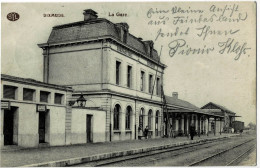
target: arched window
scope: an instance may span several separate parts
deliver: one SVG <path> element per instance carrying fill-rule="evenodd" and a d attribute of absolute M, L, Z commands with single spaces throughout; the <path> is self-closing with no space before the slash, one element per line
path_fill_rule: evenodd
<path fill-rule="evenodd" d="M 158 136 L 158 130 L 159 116 L 159 111 L 156 111 L 155 125 L 155 135 Z"/>
<path fill-rule="evenodd" d="M 148 127 L 150 131 L 152 127 L 152 110 L 149 110 L 148 115 Z"/>
<path fill-rule="evenodd" d="M 130 130 L 130 124 L 131 120 L 130 119 L 132 110 L 131 106 L 128 106 L 126 110 L 126 116 L 125 121 L 126 127 L 125 128 L 129 130 Z"/>
<path fill-rule="evenodd" d="M 139 118 L 139 127 L 142 131 L 143 129 L 143 124 L 144 114 L 144 110 L 145 109 L 141 108 Z"/>
<path fill-rule="evenodd" d="M 114 130 L 119 130 L 119 116 L 120 114 L 121 108 L 119 104 L 116 104 L 114 110 Z"/>

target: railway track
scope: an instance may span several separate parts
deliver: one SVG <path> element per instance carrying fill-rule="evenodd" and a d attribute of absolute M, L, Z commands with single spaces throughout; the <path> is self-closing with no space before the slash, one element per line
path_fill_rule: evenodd
<path fill-rule="evenodd" d="M 198 149 L 207 148 L 213 146 L 213 144 L 221 144 L 225 142 L 225 141 L 229 141 L 229 138 L 224 139 L 211 141 L 202 142 L 197 144 L 193 144 L 176 147 L 161 150 L 153 151 L 145 153 L 138 154 L 115 158 L 107 160 L 103 160 L 86 163 L 81 166 L 88 167 L 88 166 L 95 167 L 106 166 L 116 164 L 122 162 L 138 159 L 143 158 L 154 156 L 156 155 L 157 156 L 161 154 L 169 153 L 173 152 L 171 155 L 171 157 L 175 156 L 182 155 L 192 152 L 198 151 Z M 157 162 L 155 161 L 160 160 L 160 157 L 156 157 L 149 161 Z M 79 165 L 74 165 L 77 166 Z"/>
<path fill-rule="evenodd" d="M 252 150 L 254 150 L 256 146 L 255 145 L 251 145 L 253 146 L 238 156 L 227 164 L 225 165 L 228 166 L 232 166 L 236 165 L 242 161 L 242 159 L 250 154 Z"/>
<path fill-rule="evenodd" d="M 160 166 L 161 164 L 164 166 L 193 166 L 204 165 L 211 166 L 215 165 L 216 166 L 220 163 L 218 162 L 208 164 L 212 158 L 213 160 L 217 157 L 221 157 L 223 154 L 245 145 L 256 139 L 254 138 L 241 137 L 240 139 L 231 138 L 227 138 L 219 140 L 202 142 L 197 144 L 184 145 L 182 146 L 159 150 L 139 154 L 113 158 L 112 159 L 102 160 L 85 163 L 78 165 L 72 165 L 78 167 L 82 166 L 83 167 L 100 167 L 104 166 L 107 167 L 111 166 L 116 167 L 121 166 L 119 167 L 126 166 L 152 166 L 156 165 Z M 234 158 L 230 159 L 228 163 L 224 164 L 227 166 L 236 165 L 243 159 L 248 155 L 255 146 L 251 144 L 250 148 L 246 147 L 246 150 L 239 155 Z M 165 159 L 171 162 L 165 165 Z M 177 159 L 186 160 L 182 163 Z M 211 150 L 211 155 L 209 156 L 207 152 Z M 194 158 L 187 159 L 185 158 L 189 158 L 192 154 Z M 204 156 L 208 156 L 209 157 L 204 157 Z M 203 157 L 205 158 L 199 159 Z"/>
<path fill-rule="evenodd" d="M 221 151 L 217 153 L 202 159 L 198 161 L 196 161 L 190 164 L 186 165 L 187 166 L 195 166 L 208 165 L 204 163 L 207 162 L 209 166 L 210 160 L 215 159 L 217 157 L 218 157 L 220 158 L 218 159 L 223 161 L 223 158 L 221 158 L 223 154 L 229 152 L 233 150 L 249 143 L 256 139 L 254 138 L 253 138 L 237 145 L 231 147 L 227 149 Z M 248 148 L 247 146 L 246 150 L 239 155 L 237 156 L 232 160 L 223 166 L 230 166 L 238 164 L 242 159 L 243 157 L 248 156 L 253 149 L 255 149 L 255 145 L 252 145 Z"/>

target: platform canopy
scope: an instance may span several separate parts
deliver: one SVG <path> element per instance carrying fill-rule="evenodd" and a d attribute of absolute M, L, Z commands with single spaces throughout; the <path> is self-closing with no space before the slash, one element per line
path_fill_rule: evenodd
<path fill-rule="evenodd" d="M 165 96 L 167 105 L 168 112 L 173 113 L 177 113 L 194 114 L 199 114 L 206 115 L 212 117 L 224 118 L 225 117 L 219 114 L 211 113 L 207 111 L 203 111 L 203 110 L 187 101 L 182 100 L 175 97 Z"/>

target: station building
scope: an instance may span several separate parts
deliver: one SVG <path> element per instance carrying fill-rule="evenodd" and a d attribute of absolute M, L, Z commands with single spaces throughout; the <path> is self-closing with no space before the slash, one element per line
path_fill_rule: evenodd
<path fill-rule="evenodd" d="M 84 20 L 81 21 L 53 27 L 47 43 L 37 45 L 43 49 L 44 65 L 44 82 L 72 87 L 74 91 L 72 95 L 75 100 L 81 94 L 95 106 L 101 107 L 106 113 L 106 141 L 137 139 L 145 127 L 149 127 L 151 137 L 155 138 L 161 136 L 161 118 L 162 114 L 161 85 L 163 81 L 164 70 L 166 66 L 160 62 L 157 51 L 153 47 L 153 41 L 145 41 L 132 35 L 129 31 L 129 27 L 127 23 L 113 23 L 106 19 L 98 17 L 95 11 L 89 9 L 84 11 Z"/>
<path fill-rule="evenodd" d="M 188 135 L 190 123 L 195 123 L 197 135 L 221 132 L 221 128 L 224 116 L 206 111 L 184 100 L 178 99 L 178 94 L 174 92 L 172 96 L 165 96 L 167 111 L 165 111 L 161 90 L 164 81 L 163 77 L 166 66 L 160 60 L 157 52 L 153 47 L 153 41 L 145 41 L 130 34 L 128 23 L 113 23 L 106 19 L 98 17 L 95 11 L 89 9 L 84 11 L 84 20 L 77 22 L 62 25 L 54 26 L 47 42 L 38 45 L 43 51 L 43 82 L 30 79 L 20 78 L 2 74 L 1 117 L 1 137 L 5 137 L 1 145 L 14 144 L 25 147 L 35 147 L 43 145 L 54 146 L 86 143 L 137 139 L 143 135 L 144 127 L 149 126 L 149 138 L 158 138 L 168 135 L 169 127 L 165 124 L 168 119 L 176 136 Z M 210 122 L 215 125 L 210 128 Z"/>

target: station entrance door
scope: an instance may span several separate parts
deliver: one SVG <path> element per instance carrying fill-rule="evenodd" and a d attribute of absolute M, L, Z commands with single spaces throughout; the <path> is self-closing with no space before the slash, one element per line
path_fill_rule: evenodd
<path fill-rule="evenodd" d="M 39 143 L 44 143 L 45 141 L 45 127 L 46 113 L 44 112 L 39 112 Z"/>
<path fill-rule="evenodd" d="M 17 107 L 11 107 L 11 109 L 10 110 L 6 109 L 4 111 L 4 121 L 3 125 L 4 125 L 3 131 L 4 137 L 4 145 L 12 145 L 17 144 L 18 133 L 18 129 L 17 128 L 18 124 Z"/>
<path fill-rule="evenodd" d="M 13 132 L 14 124 L 14 112 L 11 110 L 4 110 L 4 145 L 13 145 L 13 134 L 14 130 Z"/>
<path fill-rule="evenodd" d="M 93 115 L 88 115 L 87 113 L 86 120 L 86 132 L 87 136 L 86 134 L 87 138 L 87 143 L 89 143 L 93 142 L 92 126 L 92 121 Z"/>

